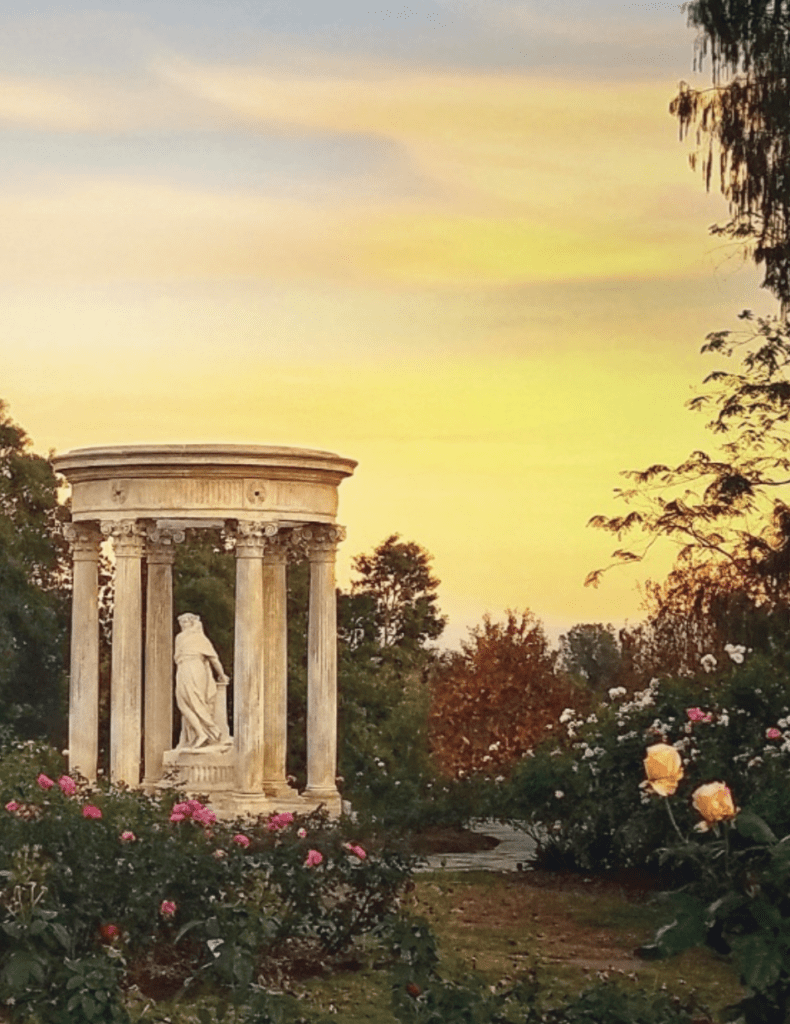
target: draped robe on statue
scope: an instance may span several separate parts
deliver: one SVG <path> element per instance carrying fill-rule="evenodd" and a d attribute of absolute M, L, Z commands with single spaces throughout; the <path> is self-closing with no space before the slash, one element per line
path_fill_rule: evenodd
<path fill-rule="evenodd" d="M 221 732 L 215 721 L 215 706 L 218 687 L 213 673 L 210 659 L 219 660 L 215 649 L 199 624 L 179 633 L 175 639 L 174 659 L 176 664 L 176 700 L 182 716 L 182 728 L 178 748 L 194 748 L 221 741 Z"/>

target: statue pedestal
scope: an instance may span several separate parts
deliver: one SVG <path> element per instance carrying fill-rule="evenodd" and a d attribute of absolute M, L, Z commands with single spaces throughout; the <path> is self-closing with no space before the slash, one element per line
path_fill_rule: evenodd
<path fill-rule="evenodd" d="M 315 796 L 304 796 L 286 784 L 279 784 L 276 792 L 262 792 L 246 793 L 238 790 L 235 770 L 236 757 L 233 745 L 225 744 L 195 749 L 175 749 L 163 752 L 164 778 L 157 784 L 157 788 L 174 788 L 184 791 L 188 797 L 204 797 L 220 819 L 232 819 L 291 811 L 295 814 L 305 814 L 324 804 L 332 817 L 339 816 L 341 809 L 339 795 L 335 793 Z"/>
<path fill-rule="evenodd" d="M 163 768 L 167 777 L 166 786 L 180 788 L 191 794 L 217 794 L 231 791 L 235 785 L 235 752 L 229 742 L 215 746 L 193 749 L 176 749 L 163 752 Z"/>

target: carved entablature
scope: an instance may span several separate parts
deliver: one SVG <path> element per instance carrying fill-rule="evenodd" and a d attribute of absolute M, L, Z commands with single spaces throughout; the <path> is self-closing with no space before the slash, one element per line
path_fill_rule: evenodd
<path fill-rule="evenodd" d="M 141 445 L 82 449 L 55 457 L 54 464 L 70 483 L 73 521 L 120 521 L 130 518 L 153 520 L 184 518 L 194 520 L 264 518 L 271 522 L 305 523 L 333 523 L 338 507 L 338 485 L 353 472 L 356 462 L 328 452 L 272 446 L 206 445 Z"/>
<path fill-rule="evenodd" d="M 138 520 L 131 519 L 116 521 L 102 521 L 101 526 L 101 531 L 105 538 L 112 539 L 116 557 L 142 557 L 146 532 L 145 525 Z"/>

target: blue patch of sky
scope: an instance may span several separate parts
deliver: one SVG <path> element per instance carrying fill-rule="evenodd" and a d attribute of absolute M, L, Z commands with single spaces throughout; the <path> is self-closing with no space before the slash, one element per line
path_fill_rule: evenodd
<path fill-rule="evenodd" d="M 3 131 L 0 178 L 7 186 L 26 187 L 37 179 L 129 176 L 154 179 L 185 187 L 220 192 L 241 191 L 317 201 L 328 196 L 361 200 L 385 197 L 392 199 L 432 196 L 436 186 L 411 165 L 407 156 L 395 143 L 372 136 L 315 134 L 305 135 L 268 135 L 237 132 L 157 132 L 114 134 L 41 132 L 15 129 Z"/>
<path fill-rule="evenodd" d="M 200 59 L 248 61 L 277 59 L 277 45 L 312 47 L 341 59 L 345 55 L 406 64 L 484 70 L 590 72 L 632 75 L 650 66 L 690 66 L 690 37 L 678 3 L 630 3 L 625 0 L 563 0 L 561 7 L 538 0 L 415 0 L 409 3 L 374 0 L 204 0 L 104 0 L 100 11 L 71 6 L 66 14 L 61 0 L 40 0 L 33 16 L 0 17 L 0 58 L 5 71 L 70 72 L 132 71 L 158 50 L 167 49 Z"/>

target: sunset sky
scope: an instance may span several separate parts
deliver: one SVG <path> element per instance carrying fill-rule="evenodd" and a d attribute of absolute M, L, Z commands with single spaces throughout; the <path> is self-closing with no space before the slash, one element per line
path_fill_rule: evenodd
<path fill-rule="evenodd" d="M 349 528 L 338 575 L 347 585 L 351 558 L 396 532 L 432 552 L 451 645 L 487 613 L 530 607 L 555 636 L 576 622 L 639 620 L 638 579 L 663 577 L 671 551 L 633 569 L 609 574 L 597 591 L 583 589 L 585 573 L 608 562 L 614 539 L 585 527 L 591 515 L 620 511 L 612 495 L 620 470 L 679 459 L 713 439 L 683 404 L 714 363 L 698 354 L 707 331 L 736 326 L 739 309 L 772 310 L 750 266 L 706 229 L 727 214 L 719 193 L 706 195 L 667 109 L 680 80 L 708 82 L 692 73 L 693 36 L 677 3 L 625 3 L 618 0 L 447 0 L 385 6 L 377 0 L 105 0 L 91 7 L 71 0 L 43 0 L 34 14 L 0 15 L 0 279 L 2 319 L 0 395 L 41 452 L 104 444 L 219 442 L 294 445 L 326 449 L 359 460 L 358 470 L 341 488 L 340 521 Z"/>

